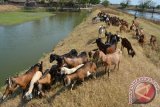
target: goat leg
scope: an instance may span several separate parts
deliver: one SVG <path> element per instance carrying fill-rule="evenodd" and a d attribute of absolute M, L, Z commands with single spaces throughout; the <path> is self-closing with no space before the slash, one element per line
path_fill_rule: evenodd
<path fill-rule="evenodd" d="M 125 47 L 121 46 L 121 50 L 123 53 L 124 48 Z"/>
<path fill-rule="evenodd" d="M 43 97 L 44 96 L 44 92 L 42 90 L 42 84 L 38 84 L 38 96 Z"/>
<path fill-rule="evenodd" d="M 105 65 L 105 73 L 106 75 L 106 71 L 107 67 Z"/>
<path fill-rule="evenodd" d="M 93 73 L 93 78 L 96 79 L 96 73 L 97 72 Z"/>
<path fill-rule="evenodd" d="M 108 68 L 107 72 L 108 70 L 108 76 L 109 78 L 110 69 Z"/>
<path fill-rule="evenodd" d="M 71 91 L 72 91 L 74 86 L 77 81 L 75 80 L 71 85 Z"/>
<path fill-rule="evenodd" d="M 116 70 L 120 70 L 119 69 L 120 60 L 118 63 L 118 69 Z"/>
<path fill-rule="evenodd" d="M 115 70 L 116 66 L 116 63 L 115 65 L 113 70 Z"/>

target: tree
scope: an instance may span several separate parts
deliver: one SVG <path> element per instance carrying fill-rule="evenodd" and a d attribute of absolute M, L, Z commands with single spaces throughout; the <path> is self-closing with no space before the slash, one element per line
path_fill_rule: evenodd
<path fill-rule="evenodd" d="M 93 4 L 99 4 L 100 2 L 100 0 L 90 0 L 90 3 Z"/>
<path fill-rule="evenodd" d="M 102 6 L 103 4 L 106 8 L 109 4 L 109 1 L 108 0 L 104 0 L 102 3 Z"/>
<path fill-rule="evenodd" d="M 128 7 L 129 3 L 130 5 L 131 0 L 125 0 L 120 3 L 120 4 L 122 8 L 124 8 Z"/>
<path fill-rule="evenodd" d="M 0 4 L 3 4 L 4 2 L 4 0 L 0 0 Z"/>
<path fill-rule="evenodd" d="M 155 8 L 156 6 L 156 2 L 152 1 L 151 1 L 149 5 L 150 8 Z"/>
<path fill-rule="evenodd" d="M 80 0 L 80 3 L 84 5 L 85 4 L 87 8 L 87 4 L 89 3 L 89 0 Z"/>
<path fill-rule="evenodd" d="M 3 4 L 8 2 L 8 0 L 0 0 L 0 4 Z"/>
<path fill-rule="evenodd" d="M 81 0 L 81 4 L 85 4 L 89 3 L 89 0 Z"/>
<path fill-rule="evenodd" d="M 127 6 L 125 3 L 121 2 L 120 4 L 122 8 L 126 8 Z"/>
<path fill-rule="evenodd" d="M 142 0 L 138 1 L 140 2 L 139 6 L 142 10 L 143 11 L 147 8 L 149 8 L 151 6 L 152 2 L 152 0 Z"/>
<path fill-rule="evenodd" d="M 156 8 L 159 9 L 160 9 L 160 5 L 157 5 Z"/>

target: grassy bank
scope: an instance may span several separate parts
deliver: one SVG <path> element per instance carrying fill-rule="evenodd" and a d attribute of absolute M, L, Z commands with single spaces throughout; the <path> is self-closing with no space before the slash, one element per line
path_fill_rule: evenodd
<path fill-rule="evenodd" d="M 158 40 L 156 41 L 160 41 L 160 26 L 153 23 L 149 21 L 141 19 L 138 19 L 141 25 L 144 29 L 147 39 L 147 45 L 143 48 L 138 44 L 137 40 L 136 40 L 131 37 L 135 34 L 131 32 L 129 33 L 121 33 L 120 35 L 129 39 L 131 42 L 136 52 L 136 56 L 133 58 L 129 57 L 125 49 L 123 55 L 120 65 L 120 70 L 111 71 L 109 79 L 107 75 L 103 75 L 94 80 L 94 78 L 84 82 L 83 85 L 77 86 L 76 89 L 71 92 L 70 90 L 63 90 L 61 85 L 53 86 L 51 90 L 47 92 L 45 97 L 41 99 L 34 99 L 23 106 L 32 107 L 52 107 L 50 106 L 59 107 L 155 107 L 159 106 L 160 98 L 160 94 L 158 93 L 153 101 L 148 104 L 142 105 L 144 104 L 138 105 L 128 105 L 128 92 L 131 82 L 139 77 L 148 76 L 154 79 L 160 84 L 160 65 L 155 65 L 154 60 L 160 58 L 157 54 L 160 54 L 155 51 L 152 51 L 148 44 L 151 33 L 156 36 Z M 79 51 L 89 51 L 98 47 L 95 44 L 90 43 L 96 40 L 98 33 L 98 29 L 100 25 L 104 24 L 103 22 L 96 24 L 91 24 L 91 19 L 96 16 L 100 9 L 97 10 L 92 12 L 92 14 L 78 26 L 74 30 L 68 37 L 60 42 L 54 49 L 54 53 L 58 54 L 62 54 L 67 52 L 74 48 Z M 20 99 L 21 95 L 18 95 L 8 100 L 1 105 L 1 107 L 15 107 L 23 105 Z M 111 9 L 105 9 L 109 14 L 117 16 L 126 20 L 131 24 L 134 17 L 130 15 Z M 49 53 L 42 58 L 44 62 L 44 69 L 49 68 L 52 64 L 49 63 Z M 107 31 L 114 33 L 116 33 L 120 28 L 112 26 L 108 28 L 107 27 Z M 150 58 L 146 56 L 146 53 L 150 53 L 151 57 Z M 99 67 L 98 72 L 103 72 L 103 69 Z M 120 48 L 120 43 L 117 47 Z M 154 57 L 153 61 L 150 59 Z M 160 63 L 159 59 L 157 64 Z M 154 53 L 157 53 L 155 56 Z"/>
<path fill-rule="evenodd" d="M 18 24 L 29 21 L 36 20 L 40 19 L 44 17 L 51 16 L 53 15 L 53 13 L 45 12 L 27 12 L 20 11 L 16 12 L 0 12 L 0 25 L 11 25 Z"/>

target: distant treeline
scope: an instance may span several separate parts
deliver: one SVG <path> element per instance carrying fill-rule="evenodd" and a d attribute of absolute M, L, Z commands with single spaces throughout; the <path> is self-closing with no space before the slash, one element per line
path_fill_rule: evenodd
<path fill-rule="evenodd" d="M 17 4 L 28 3 L 35 2 L 39 4 L 46 4 L 50 6 L 62 6 L 73 7 L 78 4 L 81 6 L 85 7 L 90 5 L 91 4 L 96 4 L 100 3 L 100 0 L 0 0 L 0 4 L 13 3 Z"/>

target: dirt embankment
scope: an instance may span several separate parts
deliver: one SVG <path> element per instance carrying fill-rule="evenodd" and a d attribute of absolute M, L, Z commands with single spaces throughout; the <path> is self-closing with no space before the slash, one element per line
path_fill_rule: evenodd
<path fill-rule="evenodd" d="M 136 57 L 132 58 L 127 55 L 127 51 L 125 49 L 124 51 L 119 71 L 115 70 L 110 72 L 110 78 L 106 75 L 101 76 L 96 79 L 90 79 L 86 81 L 81 85 L 77 86 L 72 92 L 69 90 L 62 90 L 62 85 L 53 86 L 51 90 L 47 92 L 45 97 L 41 99 L 34 99 L 23 106 L 30 107 L 52 107 L 50 106 L 59 107 L 133 107 L 131 106 L 140 107 L 155 107 L 159 106 L 160 98 L 160 94 L 158 93 L 153 101 L 148 104 L 144 105 L 128 105 L 128 92 L 131 82 L 139 77 L 146 76 L 150 77 L 154 79 L 160 84 L 160 74 L 159 63 L 159 59 L 157 63 L 156 61 L 157 67 L 154 62 L 150 59 L 152 58 L 156 59 L 160 58 L 156 52 L 151 50 L 150 46 L 148 46 L 149 39 L 151 34 L 157 36 L 158 41 L 160 41 L 160 37 L 158 37 L 160 33 L 160 26 L 148 21 L 142 19 L 138 19 L 142 27 L 143 26 L 147 39 L 146 47 L 142 48 L 138 43 L 137 40 L 132 38 L 134 34 L 133 32 L 127 33 L 121 33 L 120 35 L 129 39 L 131 42 L 136 52 Z M 102 22 L 96 24 L 92 24 L 91 19 L 101 10 L 97 9 L 99 10 L 94 11 L 78 26 L 74 30 L 67 38 L 63 40 L 55 47 L 54 52 L 55 53 L 60 55 L 69 51 L 74 48 L 79 51 L 89 51 L 98 47 L 96 45 L 91 43 L 97 38 L 98 33 L 98 29 L 101 24 L 106 25 Z M 14 107 L 23 105 L 20 100 L 20 95 L 16 95 L 15 98 L 12 98 L 3 103 L 1 107 Z M 107 12 L 112 15 L 115 15 L 126 20 L 131 24 L 134 17 L 111 9 L 106 9 Z M 43 60 L 45 68 L 52 66 L 49 62 L 49 53 L 40 60 Z M 112 26 L 106 29 L 109 32 L 116 33 L 120 28 Z M 150 58 L 145 56 L 146 52 L 150 55 Z M 98 69 L 98 72 L 103 72 L 103 69 Z M 120 43 L 117 47 L 120 48 Z M 105 40 L 105 38 L 102 39 Z"/>
<path fill-rule="evenodd" d="M 0 5 L 0 12 L 8 12 L 13 11 L 20 10 L 20 7 L 19 6 L 11 5 Z"/>

